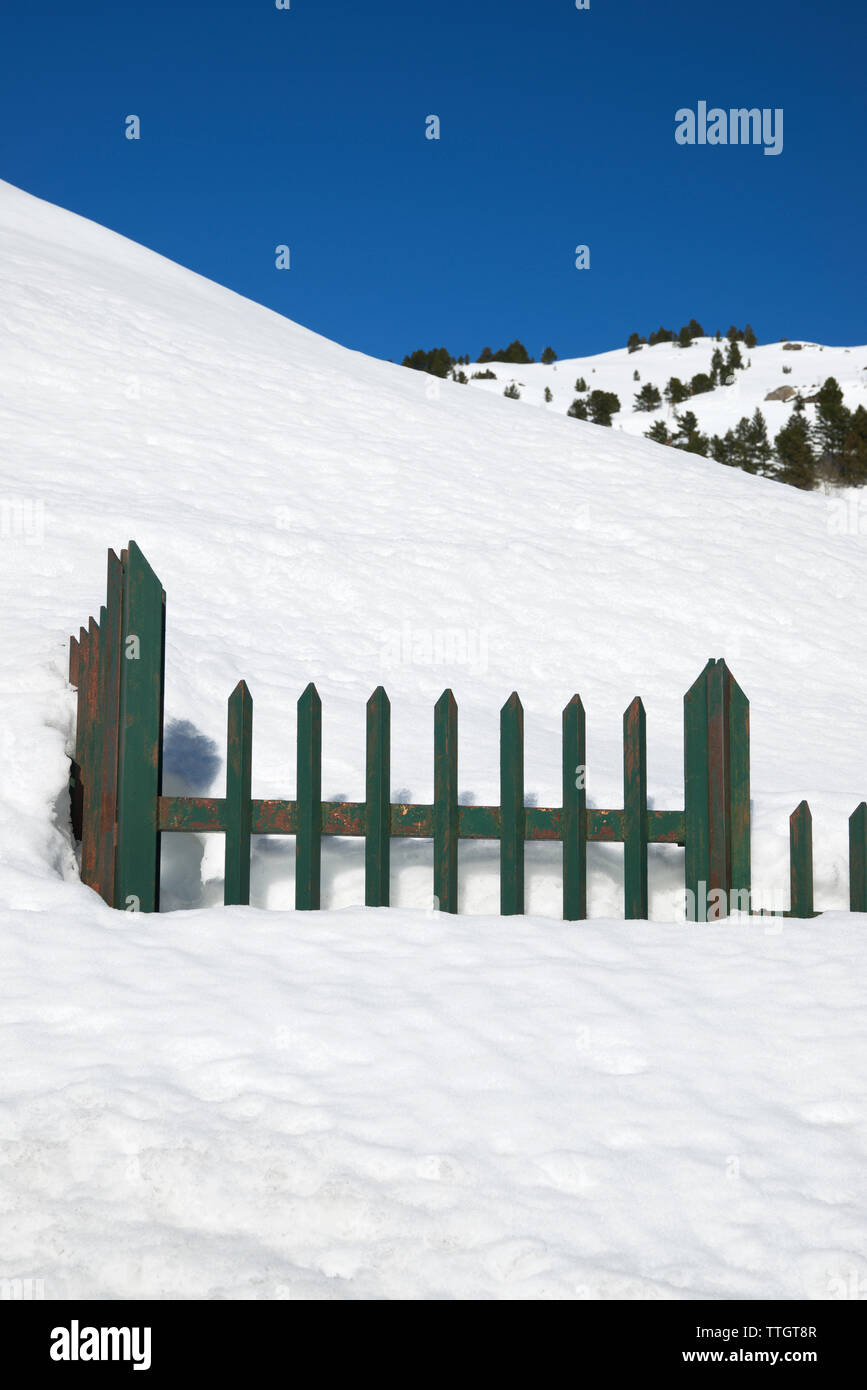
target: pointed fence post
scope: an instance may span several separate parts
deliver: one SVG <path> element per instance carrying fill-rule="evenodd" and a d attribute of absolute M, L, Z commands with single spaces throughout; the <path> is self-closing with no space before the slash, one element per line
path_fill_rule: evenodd
<path fill-rule="evenodd" d="M 459 834 L 458 783 L 458 709 L 452 691 L 448 688 L 442 694 L 435 707 L 434 744 L 434 824 L 433 847 L 434 871 L 434 896 L 439 910 L 455 914 L 458 909 L 458 856 Z"/>
<path fill-rule="evenodd" d="M 625 712 L 623 722 L 624 756 L 624 884 L 625 918 L 630 919 L 648 919 L 646 723 L 644 705 L 637 696 Z"/>
<path fill-rule="evenodd" d="M 311 682 L 298 700 L 297 713 L 297 785 L 296 872 L 295 903 L 298 910 L 314 910 L 320 908 L 321 876 L 321 752 L 322 730 L 321 701 L 315 686 Z"/>
<path fill-rule="evenodd" d="M 130 541 L 125 560 L 120 668 L 120 714 L 115 906 L 131 910 L 158 911 L 159 897 L 160 838 L 158 823 L 158 798 L 161 792 L 164 677 L 165 597 L 162 586 L 135 541 Z"/>
<path fill-rule="evenodd" d="M 814 916 L 813 892 L 812 818 L 808 803 L 803 800 L 790 817 L 790 907 L 789 916 L 797 918 L 808 918 Z"/>
<path fill-rule="evenodd" d="M 749 704 L 723 661 L 711 659 L 684 698 L 685 828 L 685 887 L 697 921 L 708 921 L 708 900 L 716 901 L 712 917 L 726 916 L 730 906 L 748 907 L 750 884 L 749 736 Z"/>
<path fill-rule="evenodd" d="M 524 845 L 525 823 L 524 792 L 523 709 L 517 693 L 513 692 L 501 710 L 500 746 L 501 825 L 500 848 L 500 882 L 501 915 L 521 915 L 524 911 Z"/>
<path fill-rule="evenodd" d="M 225 857 L 224 905 L 248 905 L 250 895 L 252 730 L 253 700 L 244 680 L 238 683 L 228 702 Z"/>
<path fill-rule="evenodd" d="M 365 906 L 389 906 L 390 869 L 390 702 L 384 689 L 380 686 L 374 691 L 367 704 L 366 799 L 365 818 Z"/>
<path fill-rule="evenodd" d="M 587 827 L 586 814 L 586 753 L 585 712 L 580 696 L 575 694 L 564 709 L 562 717 L 563 781 L 562 835 L 563 851 L 563 920 L 585 920 L 587 913 L 587 883 L 586 860 Z"/>
<path fill-rule="evenodd" d="M 849 819 L 849 867 L 850 889 L 850 911 L 855 912 L 867 912 L 867 802 L 862 801 Z"/>

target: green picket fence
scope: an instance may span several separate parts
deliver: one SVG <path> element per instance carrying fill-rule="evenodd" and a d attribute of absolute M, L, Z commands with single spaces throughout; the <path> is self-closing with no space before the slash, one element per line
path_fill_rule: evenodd
<path fill-rule="evenodd" d="M 78 691 L 77 734 L 71 781 L 72 824 L 81 845 L 81 878 L 113 907 L 154 912 L 159 908 L 160 842 L 162 833 L 223 833 L 225 837 L 225 904 L 249 903 L 252 835 L 296 836 L 296 907 L 320 908 L 322 836 L 352 836 L 365 838 L 365 905 L 388 906 L 392 838 L 427 838 L 433 841 L 433 893 L 441 911 L 458 911 L 458 844 L 462 838 L 500 841 L 500 910 L 505 916 L 524 913 L 524 845 L 529 841 L 561 841 L 563 848 L 563 916 L 567 921 L 586 918 L 588 841 L 621 842 L 624 846 L 624 916 L 634 920 L 648 917 L 648 845 L 673 844 L 684 847 L 685 891 L 698 922 L 725 916 L 732 905 L 748 908 L 750 883 L 749 703 L 723 660 L 710 660 L 684 698 L 684 809 L 648 809 L 645 710 L 636 697 L 623 718 L 623 808 L 600 809 L 587 806 L 585 712 L 579 695 L 572 696 L 562 715 L 562 806 L 546 808 L 525 805 L 523 707 L 513 692 L 500 711 L 500 805 L 460 805 L 458 794 L 458 709 L 451 690 L 444 691 L 434 709 L 434 803 L 394 804 L 390 792 L 390 701 L 379 686 L 367 703 L 365 801 L 323 802 L 321 794 L 322 715 L 319 695 L 311 683 L 298 700 L 296 800 L 252 799 L 252 696 L 242 680 L 228 700 L 226 797 L 162 796 L 162 763 L 165 648 L 165 591 L 140 549 L 132 540 L 120 556 L 108 552 L 107 603 L 70 644 L 70 682 Z M 791 917 L 814 916 L 811 816 L 803 801 L 790 818 Z M 850 896 L 852 910 L 867 911 L 867 803 L 862 802 L 850 819 Z"/>

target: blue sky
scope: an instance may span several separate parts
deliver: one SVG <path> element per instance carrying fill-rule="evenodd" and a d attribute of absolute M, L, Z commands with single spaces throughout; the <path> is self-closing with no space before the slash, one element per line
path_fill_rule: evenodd
<path fill-rule="evenodd" d="M 435 6 L 404 0 L 293 0 L 287 12 L 269 0 L 43 0 L 37 5 L 0 0 L 0 178 L 87 216 L 348 346 L 396 360 L 418 346 L 446 345 L 455 355 L 503 346 L 517 336 L 536 358 L 549 342 L 562 357 L 620 347 L 630 331 L 679 326 L 695 315 L 710 332 L 750 320 L 761 341 L 797 336 L 838 344 L 865 343 L 865 11 L 863 3 L 796 4 L 762 0 L 703 3 L 592 0 L 589 11 L 577 11 L 573 0 L 444 0 Z M 755 147 L 681 147 L 674 142 L 675 111 L 704 101 L 720 107 L 784 108 L 784 148 L 776 158 Z M 276 245 L 291 247 L 291 270 L 275 269 Z M 590 246 L 590 270 L 574 269 L 577 244 Z M 141 140 L 124 138 L 129 113 L 141 117 Z M 440 117 L 440 141 L 425 139 L 425 118 Z"/>

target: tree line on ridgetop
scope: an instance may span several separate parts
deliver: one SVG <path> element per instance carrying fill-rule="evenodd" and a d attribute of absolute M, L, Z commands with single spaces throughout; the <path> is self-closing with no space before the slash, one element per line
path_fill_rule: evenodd
<path fill-rule="evenodd" d="M 758 344 L 750 324 L 742 330 L 732 324 L 725 335 L 727 348 L 714 347 L 709 371 L 695 373 L 688 381 L 672 375 L 663 391 L 649 381 L 635 393 L 633 411 L 653 412 L 665 402 L 672 407 L 674 426 L 660 417 L 644 434 L 650 440 L 705 457 L 809 491 L 822 483 L 849 486 L 867 486 L 867 411 L 861 404 L 853 411 L 845 406 L 839 382 L 830 376 L 812 397 L 794 393 L 790 418 L 771 442 L 764 416 L 759 408 L 720 435 L 703 435 L 693 410 L 678 413 L 677 408 L 689 399 L 734 383 L 736 372 L 750 367 L 750 359 L 744 362 L 739 343 L 749 350 Z M 566 414 L 571 417 L 610 427 L 622 404 L 617 394 L 599 388 L 589 392 L 586 381 L 580 376 L 574 385 L 577 394 Z M 403 358 L 403 366 L 467 384 L 468 378 L 463 368 L 470 365 L 469 354 L 455 358 L 443 347 L 428 351 L 421 349 Z M 633 332 L 626 343 L 629 353 L 666 341 L 687 349 L 694 339 L 708 336 L 694 317 L 677 332 L 661 327 L 644 338 Z M 483 370 L 472 373 L 473 379 L 497 379 L 488 363 L 527 365 L 535 362 L 518 339 L 496 353 L 486 346 L 475 361 Z M 547 366 L 558 360 L 554 349 L 546 346 L 539 359 Z M 502 394 L 517 401 L 522 396 L 516 384 L 511 382 Z M 806 406 L 815 405 L 815 417 L 811 422 L 806 416 Z M 550 387 L 544 387 L 544 400 L 549 403 L 553 398 Z M 722 345 L 724 336 L 717 330 L 715 341 Z M 632 379 L 641 380 L 635 369 Z"/>

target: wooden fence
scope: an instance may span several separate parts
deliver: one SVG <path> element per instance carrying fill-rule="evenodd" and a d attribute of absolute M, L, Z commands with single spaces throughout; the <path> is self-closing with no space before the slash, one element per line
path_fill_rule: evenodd
<path fill-rule="evenodd" d="M 599 809 L 587 806 L 584 707 L 575 694 L 562 715 L 562 806 L 545 808 L 524 805 L 523 708 L 514 692 L 500 711 L 500 806 L 461 805 L 458 796 L 458 709 L 451 691 L 445 690 L 434 708 L 434 803 L 397 805 L 390 800 L 390 701 L 379 686 L 367 703 L 365 801 L 324 803 L 321 796 L 321 701 L 311 683 L 298 700 L 296 800 L 258 800 L 251 797 L 252 697 L 242 680 L 228 700 L 226 797 L 162 796 L 165 623 L 165 591 L 139 548 L 132 540 L 119 557 L 109 550 L 106 604 L 70 644 L 69 679 L 78 692 L 77 734 L 71 781 L 72 824 L 81 846 L 81 878 L 112 906 L 129 910 L 159 910 L 160 837 L 168 831 L 225 834 L 225 904 L 249 902 L 251 836 L 284 834 L 296 836 L 296 907 L 319 909 L 322 836 L 352 836 L 365 838 L 365 905 L 388 906 L 391 838 L 427 838 L 433 840 L 433 892 L 441 911 L 458 911 L 458 846 L 461 839 L 500 840 L 500 911 L 505 915 L 524 912 L 524 843 L 559 840 L 563 847 L 563 916 L 567 921 L 586 918 L 588 840 L 624 843 L 624 916 L 633 919 L 648 917 L 648 844 L 684 846 L 685 898 L 698 922 L 725 916 L 732 905 L 749 911 L 750 863 L 749 705 L 723 660 L 711 659 L 684 698 L 684 809 L 648 809 L 645 710 L 636 697 L 623 717 L 623 808 Z M 809 807 L 803 801 L 790 817 L 790 917 L 813 917 L 812 831 Z M 850 900 L 852 911 L 867 911 L 867 803 L 862 802 L 850 818 Z"/>

